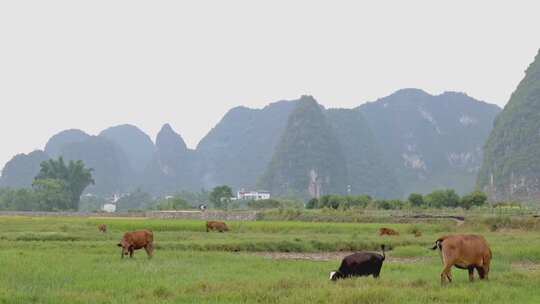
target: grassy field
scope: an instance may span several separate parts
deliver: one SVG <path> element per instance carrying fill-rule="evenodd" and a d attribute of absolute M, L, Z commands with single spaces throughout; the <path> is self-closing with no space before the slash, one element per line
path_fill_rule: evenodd
<path fill-rule="evenodd" d="M 368 223 L 248 222 L 230 222 L 232 233 L 205 233 L 203 221 L 122 219 L 0 217 L 0 303 L 491 303 L 540 303 L 540 293 L 536 290 L 540 283 L 540 231 L 535 229 L 499 229 L 495 233 L 489 224 L 466 224 L 458 227 L 454 222 L 393 224 Z M 441 288 L 439 281 L 441 263 L 438 253 L 427 249 L 441 234 L 470 232 L 483 234 L 491 244 L 494 256 L 490 281 L 469 283 L 466 271 L 454 269 L 454 284 Z M 363 278 L 332 282 L 328 281 L 328 274 L 339 266 L 340 258 L 349 251 L 362 250 L 376 250 L 382 242 L 391 248 L 379 279 Z M 116 245 L 124 231 L 151 228 L 155 233 L 156 253 L 154 259 L 148 260 L 144 251 L 137 251 L 133 260 L 120 260 L 120 250 Z M 276 259 L 260 256 L 259 252 L 273 252 L 278 258 L 282 252 L 300 252 L 297 257 L 313 257 L 313 253 L 343 251 L 329 260 Z M 402 232 L 400 237 L 378 237 L 377 230 L 382 226 L 394 228 Z M 96 230 L 99 223 L 108 223 L 110 232 L 102 235 Z M 423 231 L 422 237 L 416 238 L 410 232 L 416 229 Z"/>

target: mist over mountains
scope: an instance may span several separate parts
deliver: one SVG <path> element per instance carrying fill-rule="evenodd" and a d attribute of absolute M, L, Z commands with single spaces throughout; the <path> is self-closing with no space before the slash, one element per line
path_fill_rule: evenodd
<path fill-rule="evenodd" d="M 51 137 L 44 150 L 15 156 L 4 168 L 0 182 L 1 187 L 29 187 L 42 161 L 52 157 L 62 156 L 66 159 L 83 160 L 87 166 L 93 168 L 96 184 L 88 188 L 87 192 L 102 195 L 131 192 L 138 188 L 156 195 L 168 195 L 182 190 L 197 191 L 224 184 L 230 185 L 234 189 L 266 189 L 276 196 L 295 196 L 305 198 L 326 194 L 366 194 L 380 198 L 402 197 L 412 192 L 426 193 L 439 188 L 453 188 L 462 193 L 473 190 L 477 174 L 482 162 L 482 148 L 490 132 L 495 118 L 500 110 L 497 106 L 476 100 L 464 94 L 450 92 L 435 96 L 417 89 L 406 89 L 353 109 L 326 109 L 311 96 L 303 96 L 296 100 L 274 102 L 261 109 L 238 107 L 230 110 L 216 126 L 202 139 L 196 149 L 189 149 L 180 135 L 168 124 L 164 125 L 154 141 L 136 126 L 126 124 L 107 128 L 96 136 L 74 129 L 63 131 Z"/>

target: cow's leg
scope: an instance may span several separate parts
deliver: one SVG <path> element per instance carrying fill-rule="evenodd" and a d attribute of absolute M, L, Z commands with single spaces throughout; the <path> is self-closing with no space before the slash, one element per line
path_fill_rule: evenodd
<path fill-rule="evenodd" d="M 122 249 L 121 254 L 121 259 L 125 258 L 124 257 L 124 252 Z"/>
<path fill-rule="evenodd" d="M 488 280 L 488 278 L 490 270 L 490 258 L 486 258 L 488 259 L 484 259 L 483 269 L 484 273 L 484 279 L 487 280 Z"/>
<path fill-rule="evenodd" d="M 484 269 L 484 267 L 480 266 L 481 267 L 476 267 L 477 270 L 480 278 L 481 280 L 486 279 L 487 279 L 486 273 Z"/>
<path fill-rule="evenodd" d="M 468 268 L 469 278 L 470 282 L 473 282 L 474 280 L 474 271 L 475 267 L 470 267 Z"/>
<path fill-rule="evenodd" d="M 129 250 L 129 254 L 130 258 L 133 258 L 134 251 L 131 247 Z"/>
<path fill-rule="evenodd" d="M 148 245 L 144 247 L 145 250 L 148 256 L 148 258 L 152 258 L 153 256 L 153 249 L 154 251 L 153 245 L 154 244 L 150 243 Z"/>
<path fill-rule="evenodd" d="M 445 266 L 441 274 L 441 285 L 444 285 L 446 282 L 446 278 L 450 283 L 452 282 L 451 273 L 451 269 L 452 265 L 445 264 Z"/>

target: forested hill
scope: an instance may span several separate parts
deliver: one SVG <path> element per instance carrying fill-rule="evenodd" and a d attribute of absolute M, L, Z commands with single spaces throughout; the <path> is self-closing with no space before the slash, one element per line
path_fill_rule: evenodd
<path fill-rule="evenodd" d="M 230 110 L 216 126 L 202 139 L 197 148 L 197 153 L 201 160 L 200 177 L 202 186 L 207 188 L 226 183 L 236 189 L 243 188 L 249 189 L 256 186 L 257 181 L 264 171 L 271 159 L 276 146 L 286 126 L 288 118 L 295 108 L 297 101 L 280 101 L 268 105 L 262 109 L 252 109 L 244 107 L 238 107 Z"/>
<path fill-rule="evenodd" d="M 30 187 L 33 177 L 39 170 L 39 163 L 51 157 L 63 156 L 67 159 L 80 159 L 93 168 L 96 184 L 86 191 L 102 195 L 130 192 L 139 189 L 155 195 L 168 195 L 182 190 L 195 191 L 225 184 L 230 185 L 236 190 L 262 188 L 276 195 L 294 195 L 306 198 L 318 194 L 338 193 L 365 194 L 382 198 L 402 197 L 412 192 L 429 192 L 438 188 L 455 188 L 460 192 L 472 191 L 482 157 L 482 147 L 490 131 L 494 118 L 499 111 L 498 107 L 479 101 L 460 93 L 446 93 L 434 96 L 419 90 L 407 89 L 353 109 L 326 109 L 310 96 L 303 96 L 297 100 L 275 102 L 261 109 L 238 107 L 230 110 L 216 126 L 201 141 L 195 150 L 187 148 L 181 136 L 169 124 L 165 124 L 154 142 L 142 131 L 133 125 L 120 125 L 106 129 L 96 137 L 79 130 L 66 130 L 51 137 L 44 150 L 27 155 L 18 155 L 5 165 L 0 182 L 0 186 Z"/>
<path fill-rule="evenodd" d="M 484 162 L 478 178 L 478 186 L 488 192 L 493 200 L 528 200 L 540 198 L 540 50 L 535 59 L 525 72 L 525 77 L 520 83 L 502 112 L 497 118 L 493 130 L 490 135 L 485 148 Z"/>
<path fill-rule="evenodd" d="M 383 156 L 383 149 L 378 143 L 373 133 L 366 120 L 359 111 L 348 109 L 328 109 L 326 113 L 327 120 L 331 125 L 340 145 L 345 161 L 347 169 L 347 190 L 352 194 L 362 195 L 363 194 L 378 198 L 394 198 L 402 196 L 404 192 L 397 178 L 393 169 L 388 165 Z"/>
<path fill-rule="evenodd" d="M 500 111 L 498 106 L 476 100 L 462 93 L 448 92 L 438 95 L 431 95 L 419 89 L 405 89 L 373 102 L 364 104 L 358 108 L 367 121 L 380 147 L 386 163 L 394 172 L 405 194 L 413 192 L 427 193 L 434 189 L 452 188 L 462 193 L 474 190 L 476 176 L 482 162 L 482 149 L 496 116 Z"/>
<path fill-rule="evenodd" d="M 345 194 L 347 187 L 347 170 L 346 163 L 342 148 L 332 127 L 325 117 L 323 108 L 310 96 L 303 96 L 298 102 L 295 110 L 290 116 L 285 129 L 276 148 L 272 159 L 260 181 L 260 186 L 279 196 L 289 196 L 312 197 L 330 193 Z"/>

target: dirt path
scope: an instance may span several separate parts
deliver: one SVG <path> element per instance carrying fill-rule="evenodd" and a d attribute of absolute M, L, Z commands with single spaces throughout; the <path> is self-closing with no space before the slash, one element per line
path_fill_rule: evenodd
<path fill-rule="evenodd" d="M 351 254 L 354 252 L 328 252 L 310 253 L 278 252 L 256 252 L 258 253 L 253 253 L 254 255 L 277 260 L 299 260 L 322 261 L 333 261 L 340 260 L 346 256 Z M 424 261 L 431 259 L 430 257 L 387 257 L 387 261 L 393 263 L 412 264 Z"/>

